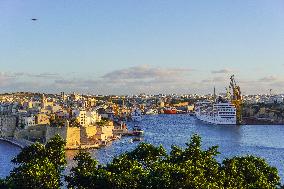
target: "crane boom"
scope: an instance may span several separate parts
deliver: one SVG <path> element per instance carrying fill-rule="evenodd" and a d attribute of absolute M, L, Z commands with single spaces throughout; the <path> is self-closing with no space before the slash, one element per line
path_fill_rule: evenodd
<path fill-rule="evenodd" d="M 236 112 L 237 124 L 241 124 L 242 120 L 242 106 L 243 102 L 242 101 L 242 97 L 240 88 L 236 83 L 234 76 L 233 74 L 230 78 L 230 87 L 228 88 L 232 89 L 231 97 L 231 101 L 234 106 L 235 106 L 236 110 Z"/>

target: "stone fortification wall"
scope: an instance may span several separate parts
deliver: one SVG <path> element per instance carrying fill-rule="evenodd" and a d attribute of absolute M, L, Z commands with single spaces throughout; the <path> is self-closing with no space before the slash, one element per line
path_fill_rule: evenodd
<path fill-rule="evenodd" d="M 76 127 L 75 127 L 67 127 L 66 143 L 66 147 L 69 148 L 75 148 L 73 147 L 77 146 L 81 145 L 80 128 Z"/>
<path fill-rule="evenodd" d="M 75 149 L 81 145 L 86 146 L 95 144 L 96 135 L 98 131 L 96 126 L 90 125 L 90 126 L 78 128 L 79 127 L 67 127 L 69 126 L 61 127 L 52 127 L 48 125 L 38 125 L 30 126 L 24 129 L 17 128 L 17 123 L 18 121 L 16 116 L 0 115 L 0 137 L 13 137 L 16 139 L 25 139 L 31 141 L 39 141 L 44 143 L 49 140 L 57 134 L 59 134 L 66 142 L 66 148 Z M 108 126 L 101 129 L 100 135 L 103 129 L 103 135 L 107 134 L 109 136 L 113 126 Z M 108 137 L 103 137 L 106 138 Z"/>
<path fill-rule="evenodd" d="M 80 135 L 81 139 L 81 143 L 84 144 L 88 144 L 92 142 L 93 139 L 94 141 L 95 137 L 95 136 L 97 132 L 96 126 L 89 126 L 87 127 L 83 127 L 82 126 Z"/>
<path fill-rule="evenodd" d="M 66 139 L 67 133 L 66 135 L 67 131 L 67 127 L 57 128 L 59 127 L 53 127 L 47 126 L 46 129 L 46 133 L 45 137 L 46 141 L 51 140 L 49 139 L 53 137 L 57 134 L 58 134 L 64 139 Z"/>
<path fill-rule="evenodd" d="M 64 127 L 60 128 L 54 127 L 47 127 L 46 132 L 46 141 L 47 141 L 51 138 L 57 134 L 59 134 L 65 141 L 66 139 L 66 148 L 75 148 L 73 147 L 78 146 L 81 144 L 80 141 L 80 128 L 74 127 Z"/>
<path fill-rule="evenodd" d="M 60 128 L 52 127 L 47 127 L 46 130 L 46 141 L 47 141 L 55 135 L 58 134 L 64 139 L 66 140 L 66 148 L 69 149 L 75 149 L 81 147 L 87 148 L 92 147 L 96 147 L 98 140 L 102 141 L 106 141 L 108 138 L 113 136 L 113 131 L 114 125 L 99 127 L 99 131 L 97 126 L 89 125 L 91 126 L 83 127 L 68 127 L 68 126 Z"/>
<path fill-rule="evenodd" d="M 14 135 L 15 129 L 16 131 L 17 121 L 17 117 L 12 115 L 0 115 L 0 137 L 13 137 Z"/>
<path fill-rule="evenodd" d="M 25 129 L 16 129 L 16 130 L 14 134 L 14 138 L 19 139 L 24 139 L 32 141 L 39 141 L 44 142 L 45 140 L 46 127 L 49 127 L 46 125 L 37 125 L 33 126 L 30 126 Z"/>

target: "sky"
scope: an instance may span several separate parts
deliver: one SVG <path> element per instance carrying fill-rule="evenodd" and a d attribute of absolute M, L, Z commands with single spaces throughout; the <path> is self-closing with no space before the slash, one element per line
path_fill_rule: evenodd
<path fill-rule="evenodd" d="M 44 93 L 74 92 L 92 94 L 133 94 L 146 93 L 150 94 L 165 93 L 196 93 L 203 94 L 212 93 L 215 85 L 217 92 L 224 92 L 229 83 L 229 78 L 233 73 L 244 94 L 268 93 L 271 88 L 273 93 L 284 93 L 284 0 L 249 0 L 245 1 L 227 0 L 112 0 L 101 1 L 97 0 L 0 0 L 0 93 L 19 91 L 46 92 Z M 32 17 L 39 20 L 31 21 Z"/>

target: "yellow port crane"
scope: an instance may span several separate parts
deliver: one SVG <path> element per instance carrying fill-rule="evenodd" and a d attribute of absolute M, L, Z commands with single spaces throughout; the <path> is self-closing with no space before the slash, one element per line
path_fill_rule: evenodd
<path fill-rule="evenodd" d="M 235 106 L 236 110 L 236 114 L 237 124 L 241 124 L 242 122 L 242 105 L 243 103 L 241 93 L 240 87 L 236 84 L 236 82 L 234 78 L 234 76 L 233 74 L 230 78 L 230 84 L 229 88 L 232 90 L 231 97 L 231 101 L 234 106 Z"/>

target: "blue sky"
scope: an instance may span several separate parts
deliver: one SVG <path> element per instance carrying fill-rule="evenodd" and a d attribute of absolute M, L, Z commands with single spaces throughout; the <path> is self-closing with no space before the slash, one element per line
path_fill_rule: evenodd
<path fill-rule="evenodd" d="M 228 85 L 229 75 L 234 74 L 244 93 L 267 93 L 271 87 L 275 93 L 283 93 L 284 81 L 283 71 L 284 65 L 284 0 L 251 0 L 247 1 L 225 0 L 208 1 L 172 0 L 110 0 L 106 1 L 84 0 L 77 1 L 73 0 L 0 0 L 0 7 L 0 92 L 21 91 L 60 92 L 60 91 L 108 94 L 159 93 L 211 93 L 214 85 L 220 93 Z M 37 18 L 39 21 L 32 21 L 31 18 Z"/>

